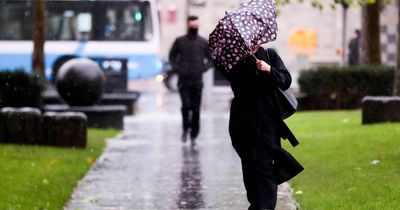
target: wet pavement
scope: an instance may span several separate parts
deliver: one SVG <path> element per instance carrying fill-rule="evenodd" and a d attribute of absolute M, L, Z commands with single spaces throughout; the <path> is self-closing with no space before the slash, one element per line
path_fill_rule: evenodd
<path fill-rule="evenodd" d="M 140 209 L 146 210 L 157 209 L 247 209 L 248 205 L 242 180 L 240 161 L 231 145 L 228 132 L 229 102 L 232 96 L 228 88 L 213 88 L 212 93 L 205 110 L 201 114 L 201 131 L 197 141 L 197 147 L 191 147 L 188 141 L 185 145 L 180 141 L 181 129 L 180 102 L 177 94 L 167 92 L 162 87 L 154 88 L 142 93 L 137 106 L 138 113 L 134 116 L 126 117 L 124 121 L 125 130 L 118 136 L 109 140 L 106 150 L 96 163 L 91 170 L 79 184 L 66 208 L 70 210 L 106 210 L 117 209 L 121 210 Z M 289 184 L 282 184 L 279 190 L 278 210 L 291 210 L 296 209 L 295 204 L 291 197 Z"/>

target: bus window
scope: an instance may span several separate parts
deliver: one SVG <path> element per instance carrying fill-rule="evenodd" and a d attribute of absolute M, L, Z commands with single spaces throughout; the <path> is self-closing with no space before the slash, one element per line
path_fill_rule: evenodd
<path fill-rule="evenodd" d="M 106 16 L 103 28 L 103 37 L 99 39 L 108 40 L 130 40 L 134 41 L 139 40 L 146 40 L 151 39 L 153 31 L 152 30 L 150 9 L 148 4 L 137 4 L 121 5 L 111 4 L 106 6 L 105 12 Z"/>
<path fill-rule="evenodd" d="M 120 7 L 116 6 L 107 8 L 106 11 L 106 15 L 107 21 L 104 27 L 104 38 L 107 40 L 136 40 L 141 39 L 140 20 L 135 19 L 135 11 L 139 11 L 136 5 L 128 8 Z"/>
<path fill-rule="evenodd" d="M 28 1 L 29 2 L 21 2 L 13 4 L 2 4 L 0 8 L 0 40 L 30 40 L 32 37 L 32 14 L 31 10 L 32 2 Z"/>
<path fill-rule="evenodd" d="M 52 10 L 48 12 L 47 19 L 47 40 L 87 40 L 91 39 L 92 25 L 92 14 L 84 11 L 64 10 Z"/>
<path fill-rule="evenodd" d="M 82 40 L 88 40 L 90 39 L 89 35 L 90 36 L 92 29 L 92 15 L 89 13 L 82 13 L 77 16 L 77 24 L 79 39 Z"/>

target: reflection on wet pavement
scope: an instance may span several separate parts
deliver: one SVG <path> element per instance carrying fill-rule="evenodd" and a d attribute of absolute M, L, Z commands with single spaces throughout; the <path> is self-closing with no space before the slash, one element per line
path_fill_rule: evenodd
<path fill-rule="evenodd" d="M 108 141 L 107 149 L 91 170 L 79 184 L 66 208 L 73 210 L 80 209 L 84 210 L 115 209 L 234 209 L 247 209 L 248 206 L 242 180 L 240 161 L 231 145 L 228 133 L 229 107 L 230 92 L 225 91 L 217 92 L 213 95 L 213 108 L 202 111 L 201 120 L 201 131 L 197 140 L 198 144 L 196 148 L 192 148 L 189 141 L 185 145 L 180 141 L 181 129 L 180 103 L 178 95 L 164 92 L 160 93 L 143 93 L 139 101 L 137 115 L 125 118 L 125 130 L 116 138 Z"/>
<path fill-rule="evenodd" d="M 202 184 L 202 179 L 201 166 L 199 160 L 199 152 L 196 148 L 190 147 L 186 147 L 182 147 L 183 161 L 181 172 L 181 182 L 179 195 L 179 199 L 177 205 L 178 208 L 185 209 L 196 209 L 205 207 L 202 189 L 203 185 Z"/>

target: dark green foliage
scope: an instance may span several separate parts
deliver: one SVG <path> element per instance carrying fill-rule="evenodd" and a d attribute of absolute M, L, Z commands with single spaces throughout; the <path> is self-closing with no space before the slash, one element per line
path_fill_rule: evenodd
<path fill-rule="evenodd" d="M 18 69 L 14 71 L 5 70 L 7 71 L 0 70 L 0 107 L 4 107 L 8 106 L 13 107 L 40 107 L 41 103 L 42 80 L 37 76 L 29 74 L 25 72 L 21 69 Z"/>
<path fill-rule="evenodd" d="M 367 95 L 374 96 L 388 96 L 393 94 L 394 67 L 382 66 L 370 66 L 368 67 L 326 67 L 304 71 L 300 75 L 298 80 L 301 92 L 305 94 L 306 98 L 302 100 L 304 103 L 300 104 L 302 109 L 351 109 L 360 107 L 362 98 Z"/>

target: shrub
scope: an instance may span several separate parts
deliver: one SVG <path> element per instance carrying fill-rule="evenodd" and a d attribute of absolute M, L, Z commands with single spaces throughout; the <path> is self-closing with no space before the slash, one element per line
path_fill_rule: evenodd
<path fill-rule="evenodd" d="M 300 87 L 300 91 L 307 96 L 301 101 L 300 108 L 305 109 L 351 109 L 360 107 L 362 98 L 367 95 L 378 96 L 376 95 L 385 96 L 392 95 L 393 89 L 394 71 L 394 67 L 382 66 L 374 66 L 366 67 L 324 67 L 303 71 L 300 75 L 298 81 Z"/>
<path fill-rule="evenodd" d="M 38 76 L 26 73 L 22 69 L 18 69 L 14 71 L 6 70 L 0 70 L 0 107 L 4 107 L 8 106 L 13 107 L 41 107 L 41 101 L 42 81 Z"/>

